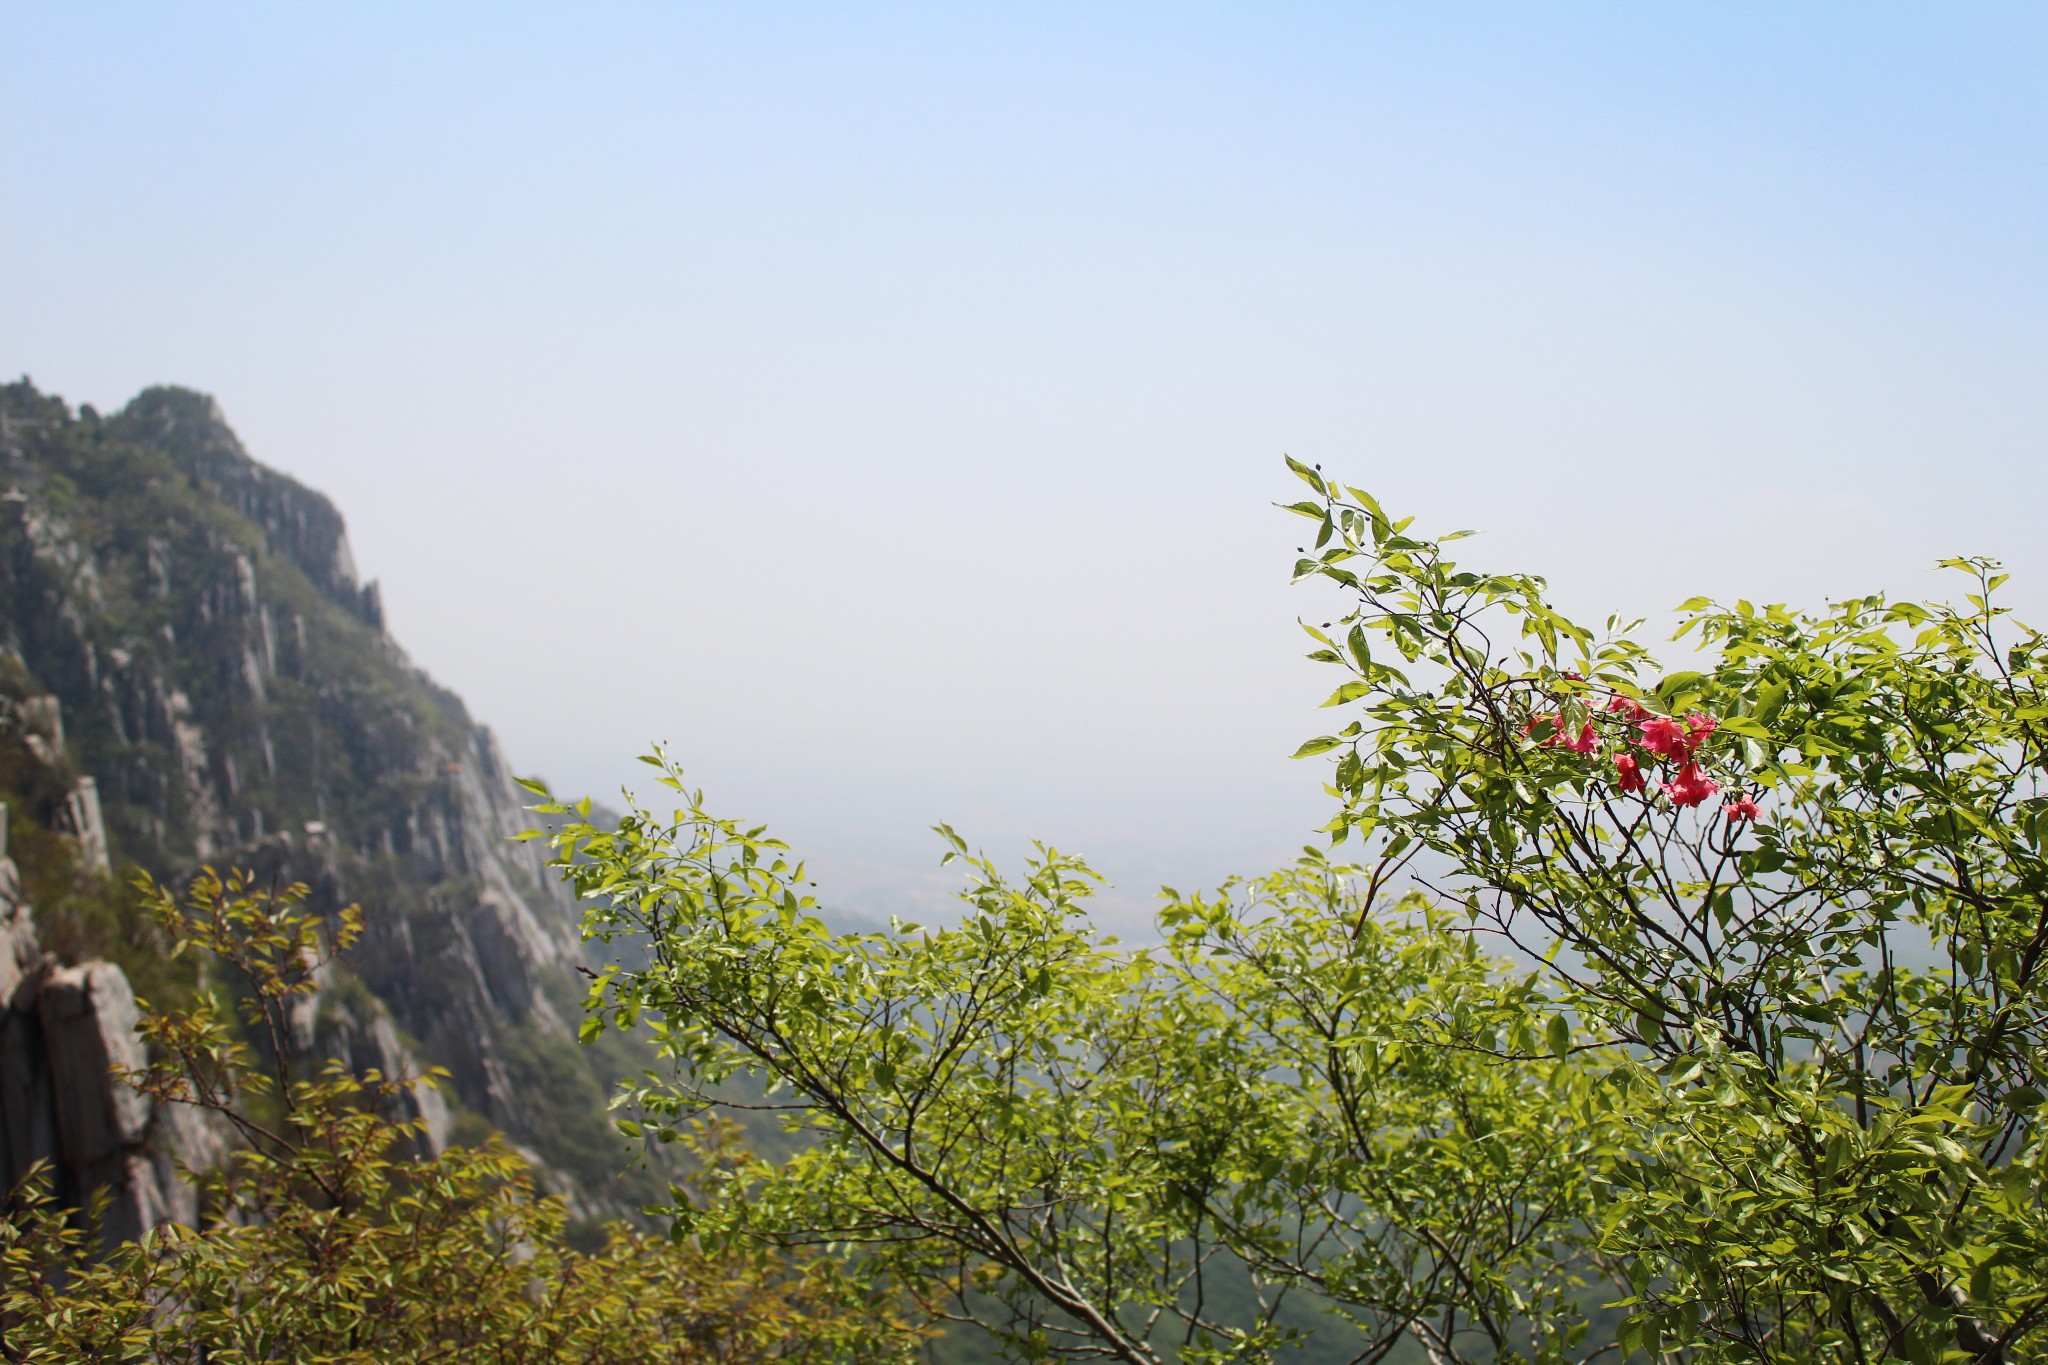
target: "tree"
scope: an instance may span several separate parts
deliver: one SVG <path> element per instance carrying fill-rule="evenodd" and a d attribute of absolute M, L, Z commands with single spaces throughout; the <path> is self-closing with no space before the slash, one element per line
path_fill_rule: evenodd
<path fill-rule="evenodd" d="M 564 1242 L 565 1204 L 540 1192 L 526 1163 L 497 1140 L 423 1159 L 413 1156 L 421 1127 L 386 1116 L 402 1085 L 394 1078 L 354 1076 L 335 1065 L 309 1080 L 294 1068 L 287 1005 L 354 936 L 361 918 L 353 906 L 327 927 L 301 910 L 305 887 L 267 888 L 203 873 L 183 902 L 144 880 L 145 899 L 179 952 L 196 952 L 230 971 L 186 1011 L 144 1013 L 152 1066 L 131 1080 L 163 1102 L 195 1104 L 222 1118 L 244 1141 L 228 1166 L 200 1174 L 208 1215 L 200 1228 L 167 1226 L 95 1260 L 96 1236 L 33 1179 L 15 1192 L 0 1234 L 0 1356 L 17 1361 L 410 1362 L 733 1362 L 900 1359 L 916 1339 L 895 1313 L 893 1295 L 854 1286 L 830 1260 L 709 1254 L 687 1239 L 658 1239 L 615 1225 L 600 1251 L 582 1256 Z M 685 1135 L 710 1167 L 740 1161 L 727 1130 L 701 1127 Z M 264 1054 L 247 1046 L 225 1001 L 232 991 Z"/>
<path fill-rule="evenodd" d="M 1089 930 L 1082 912 L 1092 873 L 1049 848 L 1014 882 L 942 828 L 973 878 L 958 925 L 836 936 L 813 914 L 802 871 L 777 840 L 710 814 L 671 765 L 660 779 L 688 803 L 665 820 L 637 807 L 612 830 L 573 820 L 556 834 L 562 867 L 589 902 L 585 931 L 604 942 L 630 935 L 639 967 L 613 965 L 595 979 L 585 1029 L 647 1027 L 674 1071 L 629 1096 L 647 1124 L 666 1134 L 732 1097 L 731 1077 L 750 1072 L 809 1144 L 788 1163 L 733 1172 L 745 1194 L 679 1213 L 684 1225 L 727 1239 L 854 1248 L 879 1276 L 952 1288 L 951 1315 L 982 1323 L 1022 1359 L 1264 1360 L 1290 1336 L 1277 1312 L 1290 1289 L 1324 1295 L 1365 1329 L 1360 1358 L 1379 1360 L 1412 1335 L 1447 1359 L 1491 1359 L 1517 1349 L 1551 1360 L 1573 1347 L 1604 1122 L 1584 1069 L 1547 1051 L 1543 1000 L 1529 981 L 1502 982 L 1471 944 L 1430 913 L 1390 919 L 1348 869 L 1311 857 L 1294 870 L 1170 907 L 1164 948 L 1132 951 Z"/>
<path fill-rule="evenodd" d="M 586 1030 L 648 1025 L 670 1068 L 631 1096 L 664 1134 L 726 1098 L 733 1074 L 752 1072 L 811 1146 L 789 1163 L 732 1172 L 749 1196 L 717 1203 L 716 1236 L 849 1246 L 889 1273 L 951 1284 L 954 1313 L 991 1325 L 1019 1358 L 1267 1360 L 1289 1334 L 1277 1304 L 1306 1289 L 1354 1321 L 1365 1361 L 1415 1340 L 1437 1361 L 1584 1359 L 1605 1354 L 1744 1361 L 2021 1360 L 2048 1345 L 2048 1234 L 2039 1132 L 2048 885 L 2043 866 L 2044 641 L 1991 604 L 2001 577 L 1987 561 L 1955 561 L 1975 582 L 1966 610 L 1862 598 L 1816 614 L 1694 601 L 1682 609 L 1698 667 L 1664 673 L 1632 624 L 1587 631 L 1551 606 L 1541 578 L 1464 570 L 1365 495 L 1296 463 L 1318 539 L 1295 572 L 1346 594 L 1311 655 L 1352 675 L 1328 699 L 1355 718 L 1299 750 L 1332 762 L 1332 844 L 1362 850 L 1348 866 L 1314 851 L 1296 868 L 1199 897 L 1167 892 L 1159 947 L 1132 951 L 1087 927 L 1085 864 L 1047 849 L 1014 882 L 941 827 L 973 878 L 957 925 L 835 936 L 816 918 L 800 864 L 763 831 L 715 816 L 662 753 L 649 756 L 682 804 L 662 818 L 638 806 L 613 829 L 572 817 L 555 835 L 558 865 L 586 901 L 586 933 L 636 946 L 593 982 Z M 1624 1313 L 1612 1340 L 1586 1334 L 1601 1304 Z M 1225 1286 L 1250 1283 L 1253 1306 L 1215 1307 Z"/>
<path fill-rule="evenodd" d="M 1364 494 L 1294 465 L 1318 496 L 1291 509 L 1317 523 L 1317 545 L 1295 573 L 1337 586 L 1350 609 L 1317 636 L 1317 658 L 1354 674 L 1329 700 L 1359 709 L 1352 724 L 1303 748 L 1337 755 L 1331 832 L 1413 860 L 1417 885 L 1527 951 L 1541 953 L 1586 1030 L 1621 1051 L 1612 1079 L 1627 1097 L 1632 1134 L 1602 1219 L 1602 1247 L 1626 1260 L 1632 1284 L 1623 1346 L 1739 1360 L 2026 1359 L 2048 1344 L 2048 1233 L 2039 1114 L 2048 990 L 2048 869 L 2043 860 L 2046 641 L 1993 604 L 2004 577 L 1990 560 L 1948 560 L 1972 582 L 1964 608 L 1856 598 L 1819 613 L 1688 601 L 1678 635 L 1701 646 L 1698 668 L 1662 673 L 1629 626 L 1594 635 L 1548 605 L 1541 579 L 1464 571 Z"/>

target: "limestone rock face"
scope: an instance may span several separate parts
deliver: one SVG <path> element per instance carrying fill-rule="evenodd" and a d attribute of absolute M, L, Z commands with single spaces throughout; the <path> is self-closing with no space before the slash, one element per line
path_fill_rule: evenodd
<path fill-rule="evenodd" d="M 40 948 L 29 907 L 15 898 L 0 905 L 0 1184 L 9 1189 L 42 1162 L 52 1175 L 59 1195 L 76 1202 L 93 1189 L 109 1186 L 113 1195 L 102 1231 L 110 1242 L 128 1239 L 169 1219 L 190 1221 L 196 1213 L 195 1196 L 178 1167 L 208 1165 L 226 1149 L 213 1124 L 197 1113 L 158 1116 L 147 1098 L 120 1079 L 120 1070 L 140 1070 L 148 1059 L 135 1030 L 140 1014 L 122 969 L 100 960 L 62 968 Z M 19 877 L 11 859 L 0 856 L 0 885 L 18 885 Z"/>
<path fill-rule="evenodd" d="M 211 490 L 216 498 L 262 530 L 266 549 L 289 560 L 317 590 L 348 611 L 368 618 L 375 603 L 359 583 L 342 516 L 326 498 L 250 459 L 212 397 L 182 389 L 163 387 L 146 390 L 111 421 L 113 435 L 165 453 Z M 242 558 L 236 582 L 241 610 L 252 613 L 260 606 L 251 561 Z M 168 541 L 160 552 L 167 596 L 172 560 Z"/>
<path fill-rule="evenodd" d="M 80 862 L 88 872 L 103 875 L 110 875 L 111 867 L 103 817 L 95 781 L 90 775 L 79 777 L 66 799 L 63 812 L 63 826 L 78 841 Z"/>
<path fill-rule="evenodd" d="M 132 1237 L 168 1216 L 163 1193 L 142 1150 L 153 1108 L 146 1097 L 120 1079 L 121 1072 L 143 1069 L 148 1059 L 134 1031 L 139 1018 L 132 992 L 120 968 L 104 962 L 48 971 L 40 987 L 37 1012 L 45 1063 L 55 1104 L 58 1168 L 82 1187 L 113 1186 L 118 1193 L 105 1230 L 115 1239 Z"/>
<path fill-rule="evenodd" d="M 48 972 L 40 987 L 38 1009 L 46 1055 L 52 1074 L 66 1079 L 57 1090 L 57 1128 L 63 1154 L 69 1164 L 89 1170 L 142 1141 L 152 1112 L 148 1098 L 119 1080 L 116 1074 L 143 1070 L 148 1057 L 135 1032 L 140 1016 L 126 978 L 117 966 L 98 961 Z"/>
<path fill-rule="evenodd" d="M 10 1189 L 37 1161 L 54 1161 L 58 1155 L 57 1114 L 48 1061 L 42 1043 L 37 997 L 42 979 L 43 958 L 26 905 L 0 898 L 0 1030 L 0 1182 Z M 18 881 L 12 861 L 0 856 L 7 881 Z"/>
<path fill-rule="evenodd" d="M 17 741 L 34 790 L 1 788 L 18 821 L 63 834 L 78 877 L 139 867 L 174 884 L 204 863 L 307 884 L 317 912 L 360 902 L 366 931 L 342 972 L 309 1006 L 305 1029 L 323 1050 L 393 1075 L 438 1065 L 449 1071 L 453 1096 L 418 1090 L 414 1113 L 441 1144 L 465 1110 L 569 1170 L 591 1208 L 634 1208 L 654 1193 L 611 1189 L 601 1102 L 612 1077 L 573 1041 L 582 960 L 575 904 L 545 867 L 542 847 L 511 838 L 534 822 L 496 738 L 385 635 L 378 588 L 360 582 L 340 514 L 325 497 L 249 457 L 209 397 L 178 389 L 150 389 L 109 418 L 73 410 L 24 382 L 0 386 L 0 746 Z M 68 945 L 63 963 L 0 968 L 22 990 L 53 992 L 47 1006 L 6 1015 L 81 1067 L 96 1045 L 112 1063 L 122 1055 L 110 1033 L 127 997 Z M 24 1098 L 22 1152 L 73 1141 L 95 1171 L 131 1152 L 123 1133 L 167 1131 L 174 1120 L 122 1110 L 102 1087 L 98 1119 L 86 1103 L 43 1137 Z M 5 1084 L 24 1095 L 50 1083 L 50 1072 L 8 1065 Z M 62 890 L 33 891 L 45 947 L 59 943 L 48 931 Z"/>

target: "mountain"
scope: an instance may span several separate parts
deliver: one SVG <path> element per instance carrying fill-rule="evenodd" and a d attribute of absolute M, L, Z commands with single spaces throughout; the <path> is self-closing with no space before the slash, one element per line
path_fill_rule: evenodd
<path fill-rule="evenodd" d="M 131 991 L 153 998 L 189 988 L 124 885 L 134 868 L 173 882 L 204 864 L 308 883 L 316 909 L 362 903 L 367 932 L 305 1011 L 302 1046 L 384 1071 L 446 1068 L 450 1094 L 419 1100 L 435 1146 L 498 1129 L 532 1152 L 586 1216 L 635 1208 L 665 1187 L 604 1121 L 608 1084 L 635 1064 L 625 1040 L 585 1049 L 573 1038 L 581 994 L 575 906 L 532 845 L 511 838 L 534 822 L 500 745 L 452 693 L 431 681 L 386 633 L 377 584 L 358 581 L 341 515 L 327 498 L 251 458 L 207 395 L 152 387 L 111 417 L 68 406 L 25 381 L 0 386 L 0 796 L 7 806 L 0 848 L 0 1177 L 10 1183 L 37 1157 L 51 1158 L 73 1192 L 111 1182 L 131 1223 L 149 1224 L 177 1202 L 167 1152 L 209 1141 L 179 1116 L 141 1113 L 104 1083 L 106 1059 L 133 1045 Z"/>

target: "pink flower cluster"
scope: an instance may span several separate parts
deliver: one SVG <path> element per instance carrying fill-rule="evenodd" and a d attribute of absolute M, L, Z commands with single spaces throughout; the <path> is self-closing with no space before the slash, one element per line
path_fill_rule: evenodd
<path fill-rule="evenodd" d="M 1674 769 L 1669 777 L 1656 783 L 1659 790 L 1678 808 L 1702 805 L 1722 791 L 1721 784 L 1709 776 L 1697 758 L 1702 747 L 1719 727 L 1714 717 L 1695 710 L 1682 718 L 1658 715 L 1632 697 L 1615 694 L 1603 709 L 1632 725 L 1637 735 L 1612 756 L 1616 788 L 1623 794 L 1640 794 L 1649 788 L 1652 767 L 1662 764 Z M 1564 749 L 1583 756 L 1592 756 L 1600 746 L 1593 721 L 1584 722 L 1573 734 L 1561 712 L 1534 714 L 1522 727 L 1525 736 L 1547 725 L 1548 732 L 1539 745 Z M 1731 825 L 1755 820 L 1761 812 L 1752 797 L 1738 793 L 1724 804 L 1724 812 Z M 1641 752 L 1630 752 L 1629 743 Z"/>

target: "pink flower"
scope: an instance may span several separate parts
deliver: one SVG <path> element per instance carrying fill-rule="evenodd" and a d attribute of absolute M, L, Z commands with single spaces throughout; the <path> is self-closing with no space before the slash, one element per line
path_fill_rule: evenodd
<path fill-rule="evenodd" d="M 1688 761 L 1680 770 L 1675 779 L 1661 784 L 1661 789 L 1672 801 L 1674 805 L 1682 808 L 1699 805 L 1720 791 L 1720 784 L 1707 777 L 1697 762 Z"/>
<path fill-rule="evenodd" d="M 1567 748 L 1580 755 L 1591 755 L 1597 746 L 1597 740 L 1593 725 L 1589 721 L 1583 725 L 1575 738 L 1560 738 L 1560 742 Z"/>
<path fill-rule="evenodd" d="M 1619 791 L 1625 794 L 1631 794 L 1643 791 L 1646 784 L 1646 778 L 1638 761 L 1632 756 L 1624 753 L 1616 755 L 1614 760 L 1617 776 L 1617 784 Z"/>
<path fill-rule="evenodd" d="M 1742 795 L 1727 802 L 1724 809 L 1728 821 L 1731 825 L 1756 820 L 1761 813 L 1757 804 L 1749 795 Z"/>
<path fill-rule="evenodd" d="M 1682 722 L 1668 717 L 1654 717 L 1639 724 L 1642 747 L 1654 754 L 1667 759 L 1689 758 L 1686 728 Z"/>
<path fill-rule="evenodd" d="M 1633 698 L 1617 694 L 1611 698 L 1605 709 L 1611 713 L 1622 713 L 1631 722 L 1640 722 L 1651 718 L 1653 714 L 1649 709 Z"/>
<path fill-rule="evenodd" d="M 1692 760 L 1705 740 L 1718 728 L 1718 721 L 1702 712 L 1692 712 L 1682 721 L 1669 717 L 1652 717 L 1638 725 L 1643 736 L 1641 743 L 1644 748 L 1668 760 L 1686 762 Z"/>

